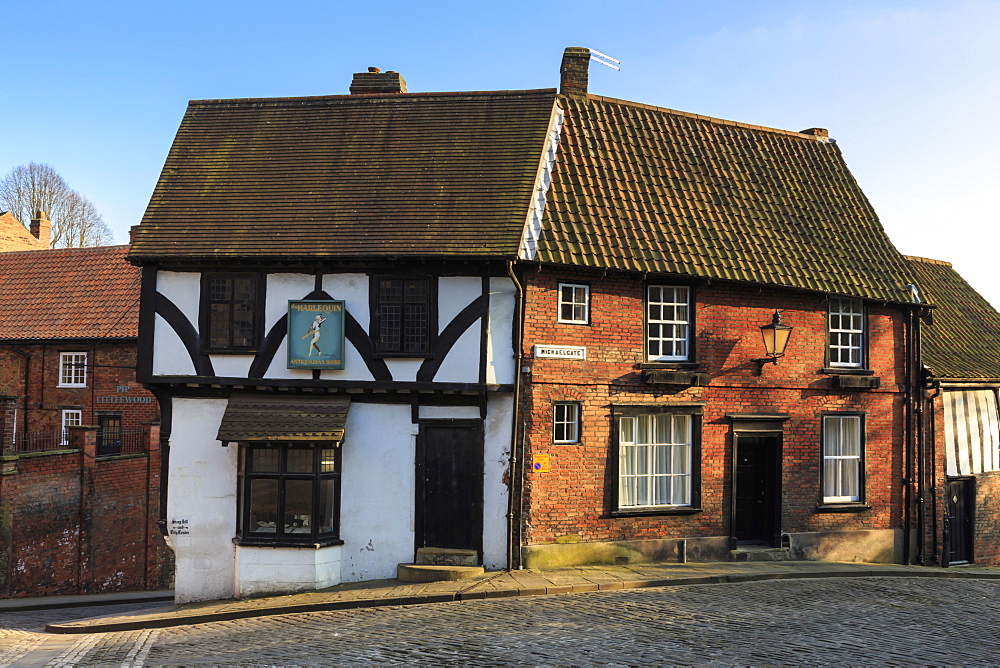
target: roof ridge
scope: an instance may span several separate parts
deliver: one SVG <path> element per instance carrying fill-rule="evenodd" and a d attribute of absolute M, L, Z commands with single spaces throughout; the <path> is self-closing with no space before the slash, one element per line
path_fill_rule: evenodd
<path fill-rule="evenodd" d="M 952 263 L 945 261 L 922 257 L 916 256 L 907 255 L 903 255 L 904 258 L 910 261 L 914 261 L 923 263 L 930 264 L 940 265 L 948 267 L 953 267 Z"/>
<path fill-rule="evenodd" d="M 209 99 L 189 100 L 189 105 L 200 105 L 262 103 L 317 102 L 336 100 L 407 99 L 422 97 L 448 97 L 528 95 L 555 95 L 558 90 L 554 88 L 539 89 L 507 90 L 475 91 L 452 91 L 397 93 L 367 93 L 311 96 L 273 97 L 253 98 Z"/>
<path fill-rule="evenodd" d="M 820 136 L 797 131 L 793 131 L 739 122 L 652 105 L 592 94 L 588 94 L 587 98 L 594 101 L 618 104 L 654 111 L 668 113 L 673 115 L 725 125 L 747 129 L 803 138 L 813 141 L 822 141 Z M 560 95 L 563 99 L 568 96 Z M 828 142 L 830 140 L 824 137 Z"/>

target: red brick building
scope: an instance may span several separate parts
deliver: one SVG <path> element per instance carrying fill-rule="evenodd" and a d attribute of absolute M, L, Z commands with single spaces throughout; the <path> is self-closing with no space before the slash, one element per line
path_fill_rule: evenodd
<path fill-rule="evenodd" d="M 1000 389 L 1000 314 L 946 262 L 909 256 L 925 300 L 934 303 L 933 323 L 923 328 L 921 357 L 925 368 L 925 384 L 919 459 L 921 466 L 921 538 L 917 557 L 920 563 L 948 565 L 974 563 L 1000 566 L 1000 417 L 997 394 Z"/>
<path fill-rule="evenodd" d="M 39 250 L 48 249 L 50 245 L 51 225 L 44 212 L 39 212 L 35 219 L 31 221 L 30 231 L 23 225 L 9 212 L 0 212 L 0 252 L 27 250 Z"/>
<path fill-rule="evenodd" d="M 916 490 L 907 473 L 913 445 L 918 378 L 913 353 L 922 310 L 906 286 L 914 282 L 912 269 L 894 248 L 826 130 L 775 130 L 586 94 L 587 49 L 568 49 L 563 62 L 561 137 L 535 254 L 518 264 L 524 307 L 521 356 L 520 444 L 526 468 L 518 531 L 525 567 L 594 562 L 797 558 L 857 561 L 911 560 Z M 780 324 L 793 327 L 784 357 L 766 357 L 760 329 L 780 312 Z"/>
<path fill-rule="evenodd" d="M 156 525 L 159 503 L 158 405 L 154 396 L 135 382 L 135 374 L 140 271 L 125 261 L 128 246 L 6 252 L 0 255 L 0 431 L 2 454 L 0 477 L 0 515 L 11 520 L 0 523 L 0 596 L 22 596 L 156 588 L 163 586 L 163 542 Z"/>

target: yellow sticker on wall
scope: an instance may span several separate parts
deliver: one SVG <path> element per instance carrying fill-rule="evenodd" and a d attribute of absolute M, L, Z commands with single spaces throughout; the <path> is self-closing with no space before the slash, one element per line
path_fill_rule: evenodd
<path fill-rule="evenodd" d="M 549 472 L 550 458 L 550 454 L 535 454 L 532 458 L 532 471 L 538 473 L 545 473 Z"/>

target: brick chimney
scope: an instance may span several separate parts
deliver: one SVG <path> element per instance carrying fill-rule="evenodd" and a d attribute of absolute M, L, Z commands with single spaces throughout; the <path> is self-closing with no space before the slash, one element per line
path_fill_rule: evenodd
<path fill-rule="evenodd" d="M 47 248 L 51 246 L 51 223 L 44 211 L 38 211 L 35 217 L 30 222 L 30 233 L 43 244 Z"/>
<path fill-rule="evenodd" d="M 350 94 L 381 93 L 407 93 L 406 82 L 398 72 L 392 71 L 382 72 L 378 67 L 369 67 L 367 72 L 354 74 L 350 89 Z"/>
<path fill-rule="evenodd" d="M 590 49 L 582 47 L 567 47 L 564 52 L 561 66 L 560 93 L 566 95 L 585 96 L 588 92 L 588 86 L 589 64 L 591 56 Z"/>

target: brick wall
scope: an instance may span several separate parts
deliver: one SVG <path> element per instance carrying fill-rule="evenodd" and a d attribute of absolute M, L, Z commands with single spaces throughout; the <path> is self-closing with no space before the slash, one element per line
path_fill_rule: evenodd
<path fill-rule="evenodd" d="M 158 406 L 152 394 L 135 382 L 136 344 L 132 341 L 115 343 L 52 343 L 28 345 L 0 344 L 0 395 L 16 395 L 22 398 L 18 408 L 24 410 L 24 395 L 27 394 L 27 431 L 61 428 L 62 409 L 82 409 L 82 424 L 96 424 L 98 415 L 104 413 L 121 415 L 123 427 L 135 427 L 159 419 Z M 87 387 L 81 388 L 59 387 L 60 352 L 87 352 Z M 23 412 L 18 430 L 22 433 L 25 427 Z M 25 393 L 25 366 L 28 374 Z"/>
<path fill-rule="evenodd" d="M 168 555 L 157 527 L 160 471 L 158 427 L 152 444 L 135 455 L 96 458 L 95 451 L 17 452 L 12 440 L 4 445 L 3 473 L 0 477 L 0 538 L 9 537 L 0 544 L 0 596 L 31 596 L 160 588 L 169 581 Z M 0 345 L 0 395 L 7 397 L 1 407 L 3 433 L 56 435 L 62 424 L 62 410 L 80 410 L 83 425 L 96 425 L 101 415 L 120 415 L 123 427 L 135 430 L 160 418 L 155 397 L 135 381 L 136 342 L 54 342 L 30 345 Z M 59 352 L 87 352 L 86 388 L 59 387 Z M 85 430 L 93 441 L 94 429 Z"/>
<path fill-rule="evenodd" d="M 166 588 L 169 584 L 170 556 L 155 524 L 158 517 L 159 427 L 147 428 L 148 453 L 107 458 L 96 458 L 96 436 L 94 428 L 75 429 L 70 445 L 77 450 L 22 454 L 14 458 L 12 470 L 0 479 L 0 495 L 8 512 L 4 518 L 11 540 L 1 549 L 0 565 L 7 566 L 0 573 L 0 596 L 13 597 L 57 595 Z"/>
<path fill-rule="evenodd" d="M 902 524 L 901 493 L 904 362 L 898 342 L 904 338 L 901 312 L 873 305 L 868 313 L 870 365 L 882 382 L 878 390 L 850 391 L 833 389 L 830 375 L 818 372 L 825 364 L 827 306 L 825 297 L 794 292 L 716 284 L 695 286 L 695 359 L 712 378 L 706 387 L 653 386 L 642 383 L 640 364 L 644 363 L 644 284 L 640 276 L 548 269 L 526 273 L 525 366 L 531 369 L 522 407 L 525 425 L 524 457 L 529 463 L 536 454 L 550 455 L 550 471 L 527 474 L 522 526 L 525 544 L 730 535 L 733 443 L 729 413 L 784 413 L 791 417 L 784 423 L 780 530 L 790 532 L 900 528 Z M 615 459 L 612 419 L 612 404 L 666 404 L 674 402 L 703 402 L 701 446 L 701 512 L 688 515 L 612 517 Z M 821 414 L 825 411 L 862 411 L 866 421 L 866 497 L 870 510 L 845 513 L 816 512 L 820 502 Z M 591 290 L 591 325 L 557 324 L 557 286 L 560 281 L 589 283 Z M 758 375 L 753 360 L 764 355 L 759 326 L 770 322 L 774 309 L 783 309 L 782 321 L 795 327 L 785 357 Z M 583 415 L 581 443 L 568 445 L 552 444 L 552 406 L 553 401 L 580 401 Z M 535 343 L 586 347 L 587 360 L 530 359 Z"/>

